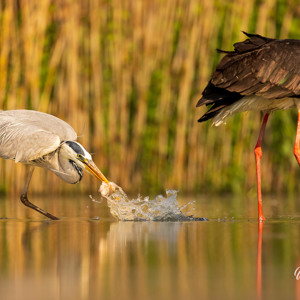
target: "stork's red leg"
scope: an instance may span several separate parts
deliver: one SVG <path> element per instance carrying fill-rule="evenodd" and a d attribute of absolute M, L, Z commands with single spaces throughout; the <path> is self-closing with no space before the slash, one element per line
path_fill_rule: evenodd
<path fill-rule="evenodd" d="M 260 132 L 257 143 L 255 149 L 256 168 L 257 184 L 258 207 L 258 217 L 259 221 L 261 221 L 265 220 L 264 215 L 263 217 L 262 205 L 261 186 L 261 164 L 260 164 L 262 156 L 262 152 L 261 145 L 266 125 L 267 121 L 268 121 L 269 113 L 265 113 L 263 121 L 261 127 Z"/>
<path fill-rule="evenodd" d="M 256 276 L 257 286 L 256 284 L 257 290 L 257 300 L 261 300 L 262 298 L 262 241 L 263 227 L 264 223 L 263 222 L 259 222 L 258 225 L 258 233 L 257 252 L 257 272 Z"/>
<path fill-rule="evenodd" d="M 295 142 L 294 149 L 294 154 L 299 165 L 300 165 L 300 110 L 298 110 L 298 117 L 297 126 Z"/>

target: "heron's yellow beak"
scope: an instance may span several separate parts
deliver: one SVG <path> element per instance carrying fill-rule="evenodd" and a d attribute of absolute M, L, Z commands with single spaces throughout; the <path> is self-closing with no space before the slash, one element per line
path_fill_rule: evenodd
<path fill-rule="evenodd" d="M 85 169 L 90 173 L 96 177 L 98 179 L 103 182 L 108 183 L 110 182 L 107 179 L 98 168 L 92 160 L 82 159 L 84 160 L 81 160 L 85 166 Z"/>

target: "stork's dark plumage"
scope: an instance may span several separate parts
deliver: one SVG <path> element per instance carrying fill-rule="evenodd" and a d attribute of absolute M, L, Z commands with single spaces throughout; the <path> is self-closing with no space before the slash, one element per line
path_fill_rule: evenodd
<path fill-rule="evenodd" d="M 219 63 L 212 75 L 212 77 L 202 94 L 202 98 L 197 102 L 197 107 L 204 105 L 212 105 L 209 110 L 197 121 L 202 122 L 211 119 L 216 126 L 224 122 L 227 117 L 238 112 L 259 110 L 265 113 L 255 151 L 257 178 L 258 202 L 258 216 L 260 221 L 265 220 L 262 210 L 260 162 L 262 155 L 261 144 L 266 124 L 270 113 L 276 110 L 294 108 L 298 108 L 298 118 L 296 138 L 294 149 L 294 154 L 300 166 L 300 40 L 290 39 L 281 40 L 268 38 L 255 34 L 251 34 L 245 33 L 249 38 L 242 42 L 234 44 L 234 51 L 219 51 L 226 54 Z"/>

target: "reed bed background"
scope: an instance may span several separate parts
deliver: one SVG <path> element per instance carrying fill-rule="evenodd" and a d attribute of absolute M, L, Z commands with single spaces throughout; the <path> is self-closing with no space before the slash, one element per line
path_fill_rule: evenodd
<path fill-rule="evenodd" d="M 94 154 L 95 162 L 108 178 L 122 186 L 126 191 L 156 191 L 172 188 L 187 192 L 255 192 L 255 170 L 253 150 L 257 138 L 261 117 L 259 113 L 247 113 L 230 118 L 225 126 L 214 128 L 209 122 L 200 124 L 196 121 L 206 110 L 194 108 L 213 69 L 220 58 L 214 49 L 219 48 L 231 50 L 233 43 L 245 39 L 241 30 L 278 38 L 299 38 L 300 8 L 297 1 L 277 0 L 221 0 L 104 0 L 33 0 L 5 1 L 1 0 L 0 8 L 0 108 L 5 109 L 34 109 L 56 115 L 71 124 L 80 136 L 79 141 Z M 264 142 L 263 173 L 263 190 L 268 191 L 297 191 L 300 177 L 299 168 L 292 154 L 296 124 L 296 111 L 274 113 L 268 126 Z M 75 187 L 61 182 L 56 176 L 43 170 L 36 170 L 29 190 L 34 192 L 85 191 L 96 188 L 97 182 L 90 176 L 86 175 L 82 183 Z M 0 160 L 0 191 L 17 193 L 22 189 L 26 168 L 13 162 Z"/>

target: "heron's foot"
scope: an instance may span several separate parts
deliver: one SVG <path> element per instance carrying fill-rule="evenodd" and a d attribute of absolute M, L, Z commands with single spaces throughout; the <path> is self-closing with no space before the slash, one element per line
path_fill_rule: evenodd
<path fill-rule="evenodd" d="M 33 209 L 47 217 L 53 220 L 58 220 L 60 219 L 51 214 L 45 211 L 32 203 L 28 200 L 27 194 L 21 194 L 21 195 L 20 199 L 23 204 L 28 207 Z"/>

